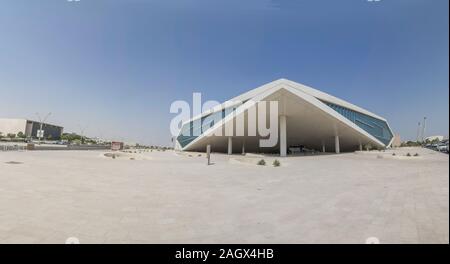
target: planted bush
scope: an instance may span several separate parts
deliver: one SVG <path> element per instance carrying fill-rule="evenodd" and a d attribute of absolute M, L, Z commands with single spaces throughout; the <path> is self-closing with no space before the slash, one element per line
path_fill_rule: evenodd
<path fill-rule="evenodd" d="M 417 153 L 414 154 L 415 158 L 416 157 L 420 155 Z"/>
<path fill-rule="evenodd" d="M 409 152 L 405 155 L 409 157 L 412 155 L 409 153 Z"/>
<path fill-rule="evenodd" d="M 280 166 L 281 165 L 279 161 L 278 160 L 274 160 L 273 162 L 273 166 L 276 167 Z"/>
<path fill-rule="evenodd" d="M 264 159 L 262 159 L 258 161 L 257 165 L 262 165 L 262 166 L 266 165 L 266 163 Z"/>

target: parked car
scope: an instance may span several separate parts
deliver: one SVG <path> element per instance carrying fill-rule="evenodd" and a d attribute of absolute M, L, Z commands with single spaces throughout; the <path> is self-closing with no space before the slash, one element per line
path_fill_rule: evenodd
<path fill-rule="evenodd" d="M 449 148 L 448 141 L 447 143 L 443 144 L 445 143 L 438 144 L 437 149 L 438 151 L 443 152 L 447 152 L 448 154 Z"/>

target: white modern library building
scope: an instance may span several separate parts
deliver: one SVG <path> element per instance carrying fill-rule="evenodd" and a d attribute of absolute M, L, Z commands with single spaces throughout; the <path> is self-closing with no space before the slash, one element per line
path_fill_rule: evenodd
<path fill-rule="evenodd" d="M 307 86 L 285 79 L 279 79 L 249 91 L 230 100 L 228 105 L 224 104 L 204 112 L 183 123 L 179 135 L 175 137 L 175 149 L 186 151 L 205 151 L 208 144 L 213 152 L 224 152 L 229 154 L 250 152 L 255 153 L 278 153 L 283 156 L 300 151 L 333 152 L 337 153 L 361 150 L 366 146 L 378 148 L 390 147 L 394 135 L 386 119 L 360 107 L 328 94 Z M 260 127 L 262 121 L 267 128 L 271 123 L 269 109 L 276 107 L 276 128 L 275 132 L 276 140 L 270 146 L 262 146 L 261 142 L 271 136 L 266 134 L 254 133 L 254 127 Z M 254 118 L 255 111 L 259 115 L 264 114 L 263 118 Z M 260 110 L 261 103 L 265 103 L 267 109 Z M 225 132 L 231 129 L 231 133 Z"/>

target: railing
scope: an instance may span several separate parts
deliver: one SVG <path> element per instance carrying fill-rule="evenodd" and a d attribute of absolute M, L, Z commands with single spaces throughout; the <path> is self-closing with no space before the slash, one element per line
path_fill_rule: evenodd
<path fill-rule="evenodd" d="M 0 151 L 24 151 L 26 150 L 26 146 L 20 145 L 0 145 Z"/>

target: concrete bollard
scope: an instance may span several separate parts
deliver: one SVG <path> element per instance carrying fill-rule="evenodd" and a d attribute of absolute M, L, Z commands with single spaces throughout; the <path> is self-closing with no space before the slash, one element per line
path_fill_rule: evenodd
<path fill-rule="evenodd" d="M 210 162 L 210 157 L 211 147 L 208 143 L 206 150 L 207 161 L 207 165 L 208 165 L 212 164 Z"/>

